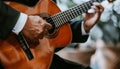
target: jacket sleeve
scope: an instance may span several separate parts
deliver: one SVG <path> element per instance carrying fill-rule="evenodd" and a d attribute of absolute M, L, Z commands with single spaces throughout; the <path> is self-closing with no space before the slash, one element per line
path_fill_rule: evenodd
<path fill-rule="evenodd" d="M 40 0 L 0 0 L 0 39 L 6 39 L 12 30 L 16 23 L 19 17 L 20 14 L 21 13 L 11 7 L 5 4 L 3 1 L 13 1 L 19 3 L 24 4 L 28 6 L 33 6 Z"/>
<path fill-rule="evenodd" d="M 77 20 L 79 21 L 70 21 L 70 25 L 72 30 L 72 36 L 73 34 L 72 39 L 72 43 L 82 43 L 86 41 L 87 41 L 89 35 L 82 35 L 81 28 L 82 22 L 81 24 L 82 20 Z"/>
<path fill-rule="evenodd" d="M 7 5 L 1 0 L 0 1 L 0 39 L 4 39 L 7 38 L 10 33 L 15 25 L 19 17 L 20 14 L 21 13 L 15 10 L 11 7 Z"/>

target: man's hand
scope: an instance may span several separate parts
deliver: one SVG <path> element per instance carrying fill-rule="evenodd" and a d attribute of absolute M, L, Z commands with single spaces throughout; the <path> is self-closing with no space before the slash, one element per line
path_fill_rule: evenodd
<path fill-rule="evenodd" d="M 98 22 L 101 15 L 101 14 L 104 10 L 103 6 L 99 3 L 95 3 L 94 2 L 93 7 L 95 11 L 94 13 L 86 13 L 84 19 L 84 25 L 83 23 L 85 31 L 88 32 L 89 32 L 90 29 Z"/>
<path fill-rule="evenodd" d="M 25 37 L 31 41 L 31 40 L 35 40 L 38 39 L 36 40 L 41 39 L 44 37 L 45 31 L 46 29 L 50 29 L 52 26 L 40 17 L 38 16 L 28 16 L 27 22 L 26 23 L 22 31 Z"/>

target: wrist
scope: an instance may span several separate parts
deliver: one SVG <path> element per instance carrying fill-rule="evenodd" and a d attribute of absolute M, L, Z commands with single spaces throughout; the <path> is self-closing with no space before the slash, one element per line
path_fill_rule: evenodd
<path fill-rule="evenodd" d="M 88 35 L 89 33 L 88 31 L 87 33 L 84 27 L 84 21 L 83 19 L 81 28 L 82 32 L 81 31 L 82 35 Z"/>
<path fill-rule="evenodd" d="M 89 33 L 90 29 L 90 25 L 87 25 L 90 23 L 87 23 L 84 19 L 83 21 L 83 27 L 86 33 Z"/>
<path fill-rule="evenodd" d="M 16 34 L 18 35 L 21 30 L 23 29 L 25 24 L 27 20 L 27 15 L 23 13 L 21 13 L 17 22 L 15 26 L 12 31 Z"/>
<path fill-rule="evenodd" d="M 83 26 L 85 30 L 85 31 L 87 34 L 90 30 L 89 26 L 84 23 Z"/>

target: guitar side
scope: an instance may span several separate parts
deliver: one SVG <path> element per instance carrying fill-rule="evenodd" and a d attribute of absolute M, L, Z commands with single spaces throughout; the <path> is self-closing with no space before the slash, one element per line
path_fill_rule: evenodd
<path fill-rule="evenodd" d="M 57 47 L 64 46 L 68 45 L 71 41 L 72 36 L 70 27 L 71 26 L 67 23 L 60 27 L 60 28 L 56 37 L 52 38 L 49 39 L 49 38 L 44 37 L 43 39 L 39 39 L 39 44 L 36 45 L 32 44 L 28 45 L 30 46 L 30 49 L 34 57 L 35 58 L 29 61 L 26 56 L 24 52 L 21 47 L 21 46 L 18 42 L 16 38 L 16 35 L 15 34 L 11 34 L 8 38 L 9 39 L 4 40 L 0 40 L 0 59 L 3 64 L 5 67 L 5 69 L 29 69 L 27 68 L 33 69 L 37 68 L 38 69 L 49 69 L 49 67 L 51 63 L 52 58 L 54 53 L 54 49 Z M 61 11 L 60 10 L 56 5 L 55 2 L 54 4 L 51 0 L 41 0 L 33 7 L 29 7 L 22 4 L 20 4 L 13 2 L 8 2 L 7 4 L 19 11 L 25 13 L 29 15 L 40 15 L 47 14 L 51 16 Z M 47 17 L 45 16 L 47 15 L 43 16 L 43 17 Z"/>

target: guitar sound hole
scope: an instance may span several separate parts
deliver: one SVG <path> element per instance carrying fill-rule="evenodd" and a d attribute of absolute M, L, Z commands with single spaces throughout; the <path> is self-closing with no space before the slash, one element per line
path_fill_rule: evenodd
<path fill-rule="evenodd" d="M 54 26 L 52 29 L 48 30 L 48 33 L 51 34 L 54 32 L 55 28 Z"/>
<path fill-rule="evenodd" d="M 56 30 L 55 25 L 49 14 L 45 13 L 41 13 L 40 15 L 39 13 L 39 16 L 46 20 L 46 21 L 52 25 L 52 29 L 48 30 L 47 31 L 46 29 L 47 33 L 45 36 L 48 38 L 53 38 L 57 36 L 59 28 L 58 30 L 57 28 Z"/>
<path fill-rule="evenodd" d="M 46 21 L 52 25 L 52 29 L 46 31 L 50 34 L 52 34 L 54 32 L 55 28 L 54 22 L 52 21 L 49 14 L 45 13 L 41 13 L 40 16 L 41 17 L 46 20 Z"/>

